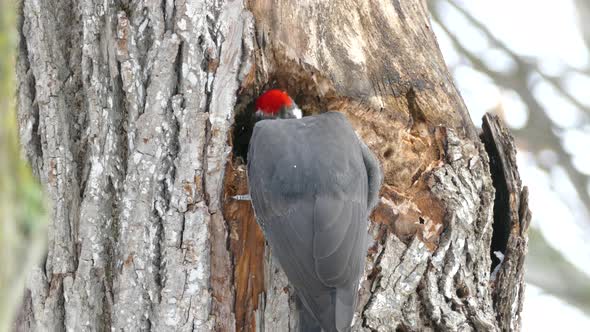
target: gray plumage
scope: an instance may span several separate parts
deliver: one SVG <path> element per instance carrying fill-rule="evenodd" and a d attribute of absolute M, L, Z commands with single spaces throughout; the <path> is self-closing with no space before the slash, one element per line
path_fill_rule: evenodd
<path fill-rule="evenodd" d="M 367 227 L 368 215 L 376 203 L 382 177 L 378 162 L 363 142 L 359 140 L 345 116 L 337 112 L 328 112 L 319 115 L 295 119 L 262 120 L 255 125 L 248 153 L 248 172 L 250 193 L 257 219 L 263 230 L 272 252 L 278 260 L 305 307 L 326 332 L 339 331 L 348 331 L 355 311 L 358 283 L 364 267 L 368 240 Z"/>

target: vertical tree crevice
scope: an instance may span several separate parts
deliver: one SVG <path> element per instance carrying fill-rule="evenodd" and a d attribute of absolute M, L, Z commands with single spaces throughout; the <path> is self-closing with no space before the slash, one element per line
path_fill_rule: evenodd
<path fill-rule="evenodd" d="M 527 233 L 530 222 L 531 214 L 528 205 L 528 188 L 521 183 L 516 162 L 516 150 L 513 137 L 497 116 L 486 114 L 483 119 L 481 138 L 485 145 L 487 153 L 491 159 L 490 166 L 496 192 L 494 209 L 493 238 L 490 252 L 497 262 L 492 265 L 494 281 L 493 296 L 498 322 L 502 330 L 520 330 L 521 318 L 520 314 L 523 305 L 525 284 L 524 279 L 524 260 L 528 245 Z"/>

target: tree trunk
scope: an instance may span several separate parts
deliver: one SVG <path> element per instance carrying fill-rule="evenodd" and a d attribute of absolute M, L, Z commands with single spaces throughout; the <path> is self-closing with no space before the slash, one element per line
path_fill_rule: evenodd
<path fill-rule="evenodd" d="M 14 326 L 18 330 L 206 331 L 284 331 L 298 328 L 293 290 L 266 247 L 249 203 L 234 201 L 229 196 L 248 192 L 244 166 L 254 98 L 268 87 L 286 88 L 307 115 L 330 109 L 345 112 L 359 134 L 379 157 L 386 177 L 370 228 L 374 241 L 369 250 L 354 327 L 354 331 L 518 330 L 524 285 L 522 276 L 529 214 L 514 163 L 514 149 L 510 135 L 491 117 L 483 135 L 492 163 L 451 80 L 435 40 L 424 1 L 271 1 L 253 0 L 163 1 L 65 0 L 60 2 L 23 0 L 21 12 L 19 59 L 17 68 L 20 135 L 26 156 L 54 203 L 46 260 L 30 274 L 22 308 Z M 493 276 L 492 250 L 504 253 L 504 261 Z"/>

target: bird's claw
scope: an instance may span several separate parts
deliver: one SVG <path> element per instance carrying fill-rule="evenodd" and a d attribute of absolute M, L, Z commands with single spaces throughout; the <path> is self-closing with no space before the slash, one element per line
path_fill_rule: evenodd
<path fill-rule="evenodd" d="M 240 201 L 251 201 L 251 198 L 249 194 L 244 194 L 246 195 L 236 195 L 232 196 L 232 199 Z"/>

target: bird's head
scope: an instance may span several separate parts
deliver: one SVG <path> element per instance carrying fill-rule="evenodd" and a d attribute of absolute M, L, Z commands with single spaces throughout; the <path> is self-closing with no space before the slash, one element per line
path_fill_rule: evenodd
<path fill-rule="evenodd" d="M 295 118 L 300 119 L 302 116 L 302 112 L 289 95 L 284 91 L 277 89 L 272 89 L 265 92 L 257 98 L 255 105 L 256 109 L 255 117 L 259 120 L 266 119 L 277 119 L 275 118 L 286 119 Z"/>

